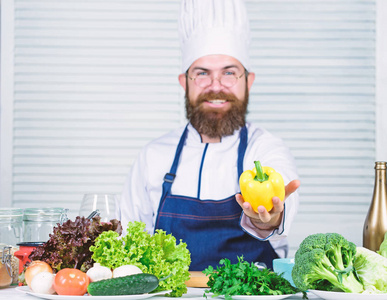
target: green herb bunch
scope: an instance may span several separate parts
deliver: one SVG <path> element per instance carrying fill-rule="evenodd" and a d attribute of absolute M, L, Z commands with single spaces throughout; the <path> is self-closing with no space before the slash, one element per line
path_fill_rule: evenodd
<path fill-rule="evenodd" d="M 253 263 L 249 263 L 243 260 L 243 256 L 238 258 L 238 263 L 232 265 L 229 259 L 221 259 L 218 266 L 214 269 L 211 265 L 202 272 L 208 276 L 209 276 L 208 285 L 210 289 L 205 291 L 204 297 L 207 297 L 207 293 L 213 293 L 213 297 L 224 295 L 226 300 L 231 300 L 233 295 L 275 295 L 294 294 L 301 291 L 290 284 L 288 280 L 268 269 L 260 269 Z M 304 292 L 304 298 L 307 296 Z"/>

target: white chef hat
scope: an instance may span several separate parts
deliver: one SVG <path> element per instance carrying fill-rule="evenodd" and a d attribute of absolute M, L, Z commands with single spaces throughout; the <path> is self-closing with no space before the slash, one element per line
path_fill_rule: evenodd
<path fill-rule="evenodd" d="M 249 55 L 248 54 L 250 42 L 250 30 L 244 0 L 182 0 L 179 21 L 179 31 L 182 54 L 182 72 L 185 73 L 192 63 L 199 58 L 207 55 L 216 54 L 222 54 L 231 56 L 239 60 L 246 69 L 250 69 Z"/>

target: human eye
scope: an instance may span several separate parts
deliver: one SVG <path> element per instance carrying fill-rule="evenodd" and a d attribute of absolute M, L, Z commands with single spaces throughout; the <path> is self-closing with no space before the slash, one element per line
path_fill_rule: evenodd
<path fill-rule="evenodd" d="M 204 71 L 200 71 L 196 72 L 195 76 L 198 77 L 205 77 L 209 76 L 209 73 L 208 72 L 203 70 Z"/>
<path fill-rule="evenodd" d="M 224 76 L 236 76 L 236 72 L 233 70 L 225 70 L 223 73 Z"/>

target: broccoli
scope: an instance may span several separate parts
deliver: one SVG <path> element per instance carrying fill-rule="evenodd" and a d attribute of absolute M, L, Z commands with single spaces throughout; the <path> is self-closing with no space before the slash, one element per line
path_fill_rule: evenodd
<path fill-rule="evenodd" d="M 363 283 L 358 279 L 353 263 L 356 252 L 356 245 L 347 240 L 341 235 L 337 233 L 318 233 L 306 237 L 301 243 L 295 255 L 295 264 L 292 271 L 292 278 L 296 286 L 300 289 L 304 291 L 311 289 L 330 291 L 334 289 L 339 289 L 345 292 L 356 293 L 360 293 L 364 291 Z"/>

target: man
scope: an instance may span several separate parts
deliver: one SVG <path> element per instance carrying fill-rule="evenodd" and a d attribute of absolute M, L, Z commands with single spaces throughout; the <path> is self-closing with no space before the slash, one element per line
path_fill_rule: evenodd
<path fill-rule="evenodd" d="M 191 270 L 202 270 L 210 265 L 218 265 L 220 258 L 227 258 L 234 262 L 242 255 L 246 261 L 263 262 L 271 268 L 273 258 L 287 256 L 287 235 L 298 206 L 298 198 L 295 192 L 299 185 L 294 161 L 289 151 L 282 141 L 268 132 L 245 121 L 250 89 L 256 76 L 250 70 L 248 53 L 249 39 L 249 28 L 243 0 L 183 0 L 179 25 L 183 60 L 182 67 L 183 73 L 179 75 L 179 83 L 186 91 L 186 113 L 189 124 L 172 132 L 148 144 L 141 152 L 130 172 L 123 191 L 118 211 L 118 215 L 124 226 L 127 222 L 136 220 L 145 222 L 150 233 L 159 228 L 164 230 L 186 243 L 191 253 Z M 261 205 L 256 213 L 240 194 L 239 177 L 244 170 L 254 168 L 254 160 L 260 160 L 262 165 L 272 167 L 282 175 L 286 184 L 286 205 L 276 197 L 272 199 L 274 208 L 269 212 Z"/>

